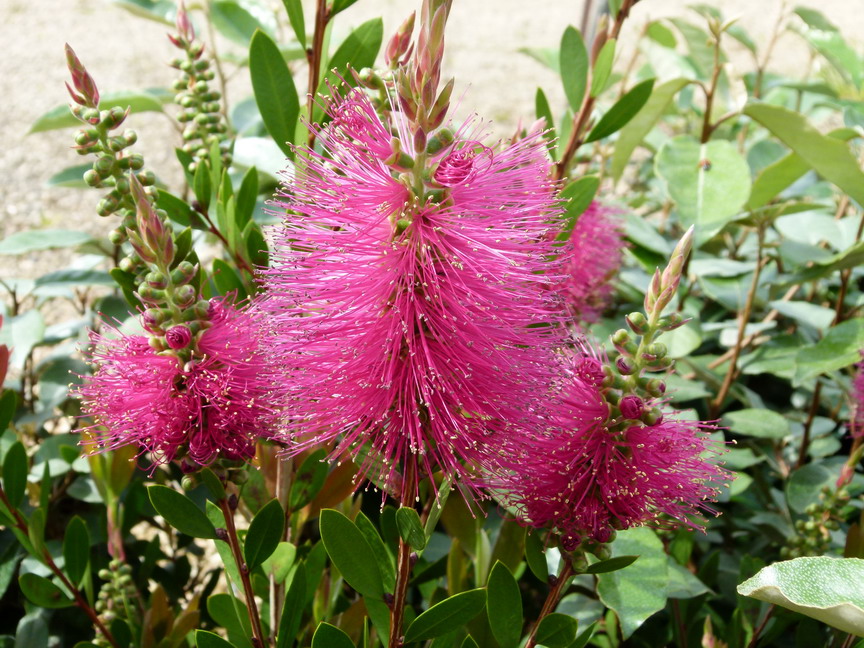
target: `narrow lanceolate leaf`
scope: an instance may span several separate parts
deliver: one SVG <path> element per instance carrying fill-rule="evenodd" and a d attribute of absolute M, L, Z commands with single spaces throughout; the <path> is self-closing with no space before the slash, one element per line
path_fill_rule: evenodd
<path fill-rule="evenodd" d="M 487 613 L 492 633 L 501 648 L 514 648 L 518 646 L 521 635 L 523 614 L 523 609 L 520 591 L 517 583 L 507 566 L 500 562 L 496 562 L 490 574 L 487 587 Z"/>
<path fill-rule="evenodd" d="M 355 519 L 355 523 L 357 527 L 364 535 L 372 551 L 374 558 L 378 564 L 382 577 L 383 586 L 385 591 L 390 592 L 394 591 L 395 585 L 395 563 L 393 558 L 384 543 L 378 530 L 365 514 L 361 511 L 357 515 Z"/>
<path fill-rule="evenodd" d="M 13 508 L 19 507 L 26 491 L 27 475 L 29 471 L 26 451 L 20 442 L 15 442 L 7 451 L 3 461 L 3 487 L 10 504 Z"/>
<path fill-rule="evenodd" d="M 313 636 L 311 646 L 313 648 L 355 648 L 349 636 L 337 627 L 327 623 L 320 623 Z"/>
<path fill-rule="evenodd" d="M 165 486 L 159 485 L 153 485 L 148 488 L 148 493 L 151 503 L 158 513 L 174 528 L 184 534 L 199 538 L 212 539 L 216 538 L 215 528 L 204 513 L 193 501 L 183 494 Z"/>
<path fill-rule="evenodd" d="M 688 79 L 681 78 L 671 80 L 662 84 L 655 89 L 646 103 L 632 119 L 621 130 L 618 137 L 612 159 L 610 172 L 613 179 L 617 182 L 621 177 L 636 147 L 641 143 L 658 121 L 678 92 L 692 81 Z"/>
<path fill-rule="evenodd" d="M 33 573 L 27 573 L 20 576 L 19 583 L 22 593 L 33 603 L 41 607 L 48 608 L 59 608 L 68 607 L 74 604 L 74 601 L 65 594 L 62 590 L 49 580 L 43 577 Z"/>
<path fill-rule="evenodd" d="M 541 88 L 538 88 L 535 97 L 535 110 L 537 119 L 544 119 L 546 132 L 546 136 L 549 141 L 549 146 L 550 154 L 553 160 L 557 160 L 557 147 L 555 143 L 555 123 L 547 97 Z"/>
<path fill-rule="evenodd" d="M 821 134 L 800 114 L 782 107 L 765 104 L 753 104 L 745 108 L 744 113 L 760 123 L 804 160 L 818 173 L 850 196 L 860 205 L 864 205 L 864 174 L 848 145 L 838 139 Z"/>
<path fill-rule="evenodd" d="M 306 575 L 305 564 L 299 564 L 286 594 L 279 625 L 276 648 L 289 648 L 292 644 L 301 622 L 306 599 Z"/>
<path fill-rule="evenodd" d="M 297 39 L 301 46 L 305 49 L 306 45 L 306 39 L 305 24 L 302 4 L 301 0 L 283 0 L 283 4 L 286 10 L 291 25 Z"/>
<path fill-rule="evenodd" d="M 405 634 L 405 644 L 434 638 L 448 633 L 463 626 L 483 611 L 486 604 L 486 590 L 482 588 L 460 593 L 446 599 L 433 606 L 418 616 L 411 624 Z"/>
<path fill-rule="evenodd" d="M 787 608 L 823 622 L 844 632 L 864 637 L 864 598 L 860 585 L 864 577 L 864 560 L 855 558 L 803 557 L 777 563 L 764 568 L 751 578 L 740 584 L 737 589 L 738 593 Z"/>
<path fill-rule="evenodd" d="M 607 573 L 623 569 L 636 561 L 640 557 L 637 555 L 622 555 L 595 563 L 589 566 L 585 569 L 585 573 L 594 574 Z"/>
<path fill-rule="evenodd" d="M 66 573 L 70 581 L 77 586 L 81 581 L 86 571 L 90 556 L 90 534 L 87 526 L 81 517 L 74 516 L 68 525 L 65 532 L 63 542 L 63 553 Z"/>
<path fill-rule="evenodd" d="M 624 127 L 642 108 L 646 103 L 651 95 L 655 79 L 648 79 L 636 85 L 615 103 L 603 116 L 590 132 L 584 142 L 589 143 L 609 136 Z"/>
<path fill-rule="evenodd" d="M 244 544 L 244 556 L 249 570 L 253 569 L 265 561 L 276 549 L 282 537 L 284 531 L 285 515 L 281 505 L 277 499 L 273 499 L 256 514 L 249 527 Z"/>
<path fill-rule="evenodd" d="M 577 619 L 560 613 L 551 613 L 542 619 L 538 626 L 535 636 L 538 644 L 550 648 L 568 648 L 575 639 L 578 626 Z"/>
<path fill-rule="evenodd" d="M 339 512 L 331 509 L 323 509 L 320 516 L 320 533 L 327 553 L 347 583 L 362 595 L 380 599 L 384 593 L 381 573 L 377 563 L 373 557 L 372 550 L 364 535 L 352 521 Z"/>
<path fill-rule="evenodd" d="M 396 519 L 397 525 L 401 538 L 415 551 L 420 552 L 426 547 L 426 538 L 424 529 L 417 511 L 409 507 L 400 507 L 396 512 Z"/>
<path fill-rule="evenodd" d="M 581 33 L 572 26 L 567 26 L 562 37 L 560 52 L 560 66 L 562 81 L 566 97 L 570 106 L 574 112 L 579 112 L 586 91 L 589 65 L 588 54 Z"/>
<path fill-rule="evenodd" d="M 294 155 L 290 145 L 294 140 L 299 114 L 299 99 L 292 75 L 278 47 L 271 37 L 261 31 L 256 31 L 252 38 L 249 55 L 249 64 L 254 96 L 266 128 L 275 142 L 286 156 L 293 159 Z"/>
<path fill-rule="evenodd" d="M 578 218 L 584 213 L 594 199 L 600 184 L 599 176 L 590 175 L 582 177 L 566 186 L 559 196 L 566 201 L 564 224 L 559 235 L 555 238 L 559 241 L 569 241 Z"/>
<path fill-rule="evenodd" d="M 616 39 L 609 39 L 603 46 L 595 62 L 592 73 L 590 93 L 591 97 L 597 97 L 605 90 L 611 73 L 616 49 Z"/>

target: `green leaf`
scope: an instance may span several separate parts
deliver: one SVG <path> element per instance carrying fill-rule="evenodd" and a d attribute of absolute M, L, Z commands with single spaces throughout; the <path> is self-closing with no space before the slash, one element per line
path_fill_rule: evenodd
<path fill-rule="evenodd" d="M 402 506 L 396 512 L 396 521 L 400 536 L 414 551 L 422 552 L 426 545 L 426 535 L 418 513 L 415 509 Z"/>
<path fill-rule="evenodd" d="M 562 241 L 568 241 L 572 235 L 577 220 L 591 204 L 595 197 L 600 185 L 600 176 L 590 175 L 582 177 L 566 186 L 559 197 L 567 201 L 564 217 L 564 225 L 555 240 Z"/>
<path fill-rule="evenodd" d="M 5 390 L 0 397 L 0 435 L 2 435 L 7 429 L 16 412 L 18 399 L 15 391 L 11 390 Z M 0 366 L 0 373 L 3 373 L 2 368 Z"/>
<path fill-rule="evenodd" d="M 765 104 L 751 104 L 745 108 L 744 113 L 760 123 L 797 154 L 824 178 L 835 185 L 855 200 L 860 205 L 864 205 L 864 175 L 848 145 L 834 138 L 821 134 L 800 114 L 782 107 Z"/>
<path fill-rule="evenodd" d="M 732 432 L 750 437 L 780 439 L 790 434 L 789 421 L 779 413 L 765 409 L 743 409 L 724 414 L 721 425 L 729 428 Z"/>
<path fill-rule="evenodd" d="M 793 471 L 786 482 L 785 489 L 786 500 L 790 509 L 796 513 L 803 514 L 809 505 L 820 501 L 823 487 L 833 485 L 837 478 L 837 473 L 818 463 L 809 463 Z"/>
<path fill-rule="evenodd" d="M 242 300 L 246 295 L 246 290 L 242 280 L 233 266 L 221 259 L 217 258 L 213 261 L 212 277 L 218 291 L 221 295 L 236 294 L 238 300 Z"/>
<path fill-rule="evenodd" d="M 381 573 L 377 563 L 373 557 L 372 550 L 364 535 L 352 521 L 336 510 L 324 508 L 320 515 L 320 533 L 327 553 L 348 584 L 362 595 L 380 599 L 384 593 Z"/>
<path fill-rule="evenodd" d="M 666 603 L 667 571 L 667 557 L 664 552 L 662 543 L 651 529 L 643 527 L 619 531 L 611 547 L 613 557 L 624 555 L 639 555 L 640 559 L 627 569 L 598 575 L 598 593 L 602 602 L 608 607 L 614 610 L 620 621 L 623 639 L 629 638 L 646 619 L 664 607 Z"/>
<path fill-rule="evenodd" d="M 249 43 L 256 31 L 269 32 L 269 28 L 261 22 L 246 9 L 234 0 L 215 0 L 210 3 L 210 16 L 214 27 L 222 34 L 243 48 Z"/>
<path fill-rule="evenodd" d="M 196 199 L 206 213 L 210 205 L 213 189 L 212 185 L 211 170 L 207 164 L 198 164 L 196 167 L 193 180 L 193 189 Z"/>
<path fill-rule="evenodd" d="M 21 314 L 4 320 L 3 325 L 0 329 L 0 344 L 6 345 L 11 351 L 8 361 L 9 366 L 19 369 L 23 369 L 28 357 L 35 346 L 43 341 L 45 333 L 45 323 L 41 312 L 35 308 Z"/>
<path fill-rule="evenodd" d="M 626 568 L 638 559 L 639 555 L 623 555 L 600 561 L 588 566 L 584 571 L 589 574 L 595 574 L 608 573 Z"/>
<path fill-rule="evenodd" d="M 70 598 L 58 587 L 48 579 L 33 573 L 25 573 L 19 577 L 19 583 L 22 593 L 32 602 L 38 606 L 51 609 L 68 607 L 74 605 L 74 601 Z"/>
<path fill-rule="evenodd" d="M 547 97 L 541 88 L 538 88 L 535 97 L 535 110 L 537 119 L 543 118 L 545 122 L 546 136 L 549 141 L 549 150 L 553 160 L 557 159 L 557 148 L 555 144 L 555 123 Z"/>
<path fill-rule="evenodd" d="M 19 507 L 26 491 L 27 477 L 29 471 L 28 460 L 25 448 L 21 442 L 17 441 L 10 446 L 5 455 L 3 462 L 3 487 L 10 505 L 13 509 Z"/>
<path fill-rule="evenodd" d="M 834 255 L 818 259 L 811 259 L 813 265 L 795 274 L 787 283 L 803 283 L 831 275 L 840 270 L 854 268 L 864 263 L 864 241 L 859 241 L 848 248 Z"/>
<path fill-rule="evenodd" d="M 803 557 L 773 564 L 760 570 L 756 575 L 740 584 L 737 588 L 739 594 L 778 605 L 823 622 L 844 632 L 864 637 L 864 599 L 860 586 L 864 578 L 864 560 L 855 558 Z"/>
<path fill-rule="evenodd" d="M 238 228 L 243 229 L 253 216 L 257 199 L 259 186 L 257 169 L 253 167 L 246 172 L 243 178 L 241 185 L 237 194 L 236 207 L 236 220 Z"/>
<path fill-rule="evenodd" d="M 339 628 L 330 624 L 322 622 L 317 628 L 312 639 L 311 648 L 355 648 L 353 643 L 350 638 Z"/>
<path fill-rule="evenodd" d="M 564 31 L 561 42 L 559 62 L 565 95 L 571 108 L 576 112 L 580 110 L 586 90 L 589 64 L 588 55 L 581 32 L 569 25 Z"/>
<path fill-rule="evenodd" d="M 0 242 L 0 254 L 17 255 L 39 250 L 73 247 L 94 240 L 91 236 L 84 232 L 59 229 L 42 229 L 17 232 L 8 236 Z"/>
<path fill-rule="evenodd" d="M 89 563 L 91 542 L 89 530 L 83 519 L 76 515 L 69 523 L 66 528 L 63 540 L 63 554 L 66 573 L 72 583 L 77 586 L 85 575 Z"/>
<path fill-rule="evenodd" d="M 112 0 L 112 4 L 122 8 L 134 15 L 141 17 L 174 27 L 176 12 L 176 3 L 172 0 Z"/>
<path fill-rule="evenodd" d="M 319 493 L 325 482 L 330 465 L 325 461 L 326 453 L 325 449 L 318 449 L 305 458 L 297 472 L 291 487 L 289 499 L 290 509 L 294 511 L 306 506 Z"/>
<path fill-rule="evenodd" d="M 355 523 L 358 528 L 364 535 L 372 551 L 374 558 L 378 565 L 382 578 L 383 591 L 390 592 L 394 591 L 395 585 L 395 566 L 393 557 L 385 545 L 380 533 L 376 527 L 362 511 L 359 511 L 355 519 Z"/>
<path fill-rule="evenodd" d="M 306 582 L 304 565 L 300 564 L 295 571 L 292 581 L 286 593 L 279 625 L 276 648 L 289 648 L 293 643 L 294 638 L 300 626 L 306 599 Z"/>
<path fill-rule="evenodd" d="M 445 634 L 463 626 L 483 611 L 486 604 L 486 589 L 480 588 L 459 593 L 444 600 L 431 607 L 419 615 L 410 625 L 405 634 L 405 644 L 434 638 Z"/>
<path fill-rule="evenodd" d="M 199 213 L 192 208 L 188 203 L 180 198 L 160 189 L 158 192 L 156 207 L 165 210 L 169 218 L 180 225 L 206 231 L 207 227 Z"/>
<path fill-rule="evenodd" d="M 49 631 L 45 614 L 41 611 L 37 611 L 22 617 L 18 623 L 16 628 L 14 648 L 48 648 L 49 642 Z"/>
<path fill-rule="evenodd" d="M 540 580 L 545 583 L 549 575 L 548 567 L 543 548 L 543 542 L 539 536 L 539 532 L 529 530 L 525 540 L 525 557 L 529 568 L 534 575 Z"/>
<path fill-rule="evenodd" d="M 257 512 L 250 525 L 245 539 L 244 550 L 244 555 L 248 568 L 252 570 L 263 562 L 274 552 L 282 538 L 285 521 L 285 513 L 277 499 L 273 499 Z"/>
<path fill-rule="evenodd" d="M 297 549 L 295 545 L 285 541 L 280 541 L 274 551 L 262 564 L 262 568 L 265 574 L 272 576 L 277 585 L 284 583 L 295 564 Z"/>
<path fill-rule="evenodd" d="M 93 168 L 93 164 L 82 164 L 68 167 L 53 175 L 46 181 L 46 185 L 50 187 L 79 188 L 88 188 L 88 185 L 84 182 L 83 177 L 84 173 Z"/>
<path fill-rule="evenodd" d="M 677 45 L 677 41 L 673 32 L 661 22 L 657 21 L 649 23 L 646 30 L 646 35 L 652 40 L 666 48 L 674 49 Z"/>
<path fill-rule="evenodd" d="M 500 562 L 496 562 L 490 573 L 487 586 L 487 613 L 492 633 L 501 648 L 514 648 L 518 646 L 521 635 L 523 616 L 523 609 L 520 591 L 517 583 L 507 566 Z"/>
<path fill-rule="evenodd" d="M 245 604 L 232 595 L 225 593 L 211 595 L 207 600 L 207 612 L 216 623 L 226 629 L 230 642 L 239 648 L 253 648 L 250 639 L 252 635 L 251 624 Z"/>
<path fill-rule="evenodd" d="M 609 136 L 624 127 L 643 107 L 651 96 L 655 80 L 649 79 L 636 85 L 615 103 L 600 119 L 585 139 L 586 144 Z"/>
<path fill-rule="evenodd" d="M 109 109 L 114 106 L 129 107 L 132 113 L 147 112 L 163 112 L 163 105 L 169 98 L 145 91 L 123 91 L 103 94 L 100 99 L 100 109 Z M 39 117 L 33 124 L 27 134 L 29 134 L 70 127 L 83 126 L 85 125 L 71 113 L 68 105 L 64 104 L 53 108 Z"/>
<path fill-rule="evenodd" d="M 583 631 L 583 632 L 577 636 L 576 640 L 568 648 L 584 648 L 588 643 L 592 637 L 597 623 L 596 621 Z"/>
<path fill-rule="evenodd" d="M 544 617 L 539 624 L 535 636 L 537 643 L 548 648 L 567 648 L 575 640 L 578 626 L 577 620 L 572 617 L 562 614 L 553 612 Z"/>
<path fill-rule="evenodd" d="M 216 634 L 208 631 L 197 629 L 195 632 L 195 644 L 197 648 L 234 648 L 232 644 Z"/>
<path fill-rule="evenodd" d="M 305 50 L 306 46 L 306 35 L 303 9 L 301 0 L 283 0 L 283 4 L 286 10 L 289 20 L 298 42 Z"/>
<path fill-rule="evenodd" d="M 357 70 L 367 67 L 373 67 L 374 63 L 383 40 L 383 21 L 379 18 L 375 18 L 363 23 L 353 31 L 349 35 L 339 46 L 327 64 L 328 73 L 324 77 L 320 83 L 317 92 L 323 96 L 330 96 L 329 85 L 338 85 L 343 77 L 347 80 L 353 78 L 347 69 L 348 65 Z M 317 106 L 314 112 L 316 121 L 321 114 L 321 108 Z"/>
<path fill-rule="evenodd" d="M 336 16 L 335 15 L 346 9 L 358 1 L 359 0 L 334 0 L 332 8 L 332 15 Z"/>
<path fill-rule="evenodd" d="M 829 330 L 825 336 L 818 343 L 804 347 L 798 353 L 795 360 L 796 366 L 796 371 L 793 385 L 797 386 L 821 374 L 844 368 L 857 362 L 860 358 L 860 349 L 864 348 L 864 318 L 854 318 L 841 323 Z"/>
<path fill-rule="evenodd" d="M 601 94 L 606 88 L 611 72 L 616 50 L 616 39 L 608 39 L 601 49 L 594 64 L 592 75 L 590 91 L 590 96 L 595 98 Z"/>
<path fill-rule="evenodd" d="M 619 181 L 636 147 L 641 143 L 658 121 L 669 105 L 676 94 L 687 85 L 693 82 L 689 79 L 680 78 L 668 81 L 657 87 L 640 110 L 620 131 L 615 147 L 611 162 L 610 173 L 615 182 Z"/>
<path fill-rule="evenodd" d="M 748 203 L 750 209 L 757 209 L 767 204 L 781 192 L 790 186 L 807 172 L 812 166 L 797 153 L 792 152 L 762 169 L 757 177 L 755 178 Z M 856 136 L 855 132 L 845 128 L 832 131 L 826 136 L 842 141 L 847 141 Z"/>
<path fill-rule="evenodd" d="M 200 471 L 199 475 L 201 479 L 208 488 L 214 499 L 218 501 L 226 497 L 226 492 L 222 480 L 209 468 L 205 468 Z"/>
<path fill-rule="evenodd" d="M 170 488 L 157 484 L 148 487 L 148 495 L 151 503 L 158 513 L 173 527 L 180 532 L 193 537 L 208 539 L 216 538 L 215 528 L 201 509 L 190 499 L 185 495 Z"/>
<path fill-rule="evenodd" d="M 675 201 L 680 221 L 685 226 L 696 225 L 696 245 L 700 246 L 716 234 L 739 214 L 749 195 L 751 182 L 749 167 L 733 143 L 722 140 L 716 140 L 703 144 L 691 136 L 682 135 L 668 140 L 659 151 L 656 158 L 656 172 L 665 182 L 668 194 Z"/>
<path fill-rule="evenodd" d="M 290 143 L 294 143 L 300 109 L 299 99 L 292 75 L 276 43 L 265 32 L 257 31 L 252 38 L 249 54 L 249 67 L 255 99 L 266 128 L 282 152 L 291 159 L 295 158 Z"/>
<path fill-rule="evenodd" d="M 127 272 L 119 268 L 112 268 L 109 273 L 121 289 L 125 299 L 130 306 L 136 311 L 142 311 L 145 309 L 135 294 L 137 287 L 135 277 L 132 273 Z"/>

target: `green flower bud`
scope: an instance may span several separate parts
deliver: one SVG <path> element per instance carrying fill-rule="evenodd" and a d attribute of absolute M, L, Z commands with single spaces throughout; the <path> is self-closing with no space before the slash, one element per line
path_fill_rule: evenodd
<path fill-rule="evenodd" d="M 83 175 L 83 179 L 86 184 L 91 187 L 99 187 L 102 181 L 102 179 L 98 173 L 98 172 L 93 169 L 88 169 Z"/>
<path fill-rule="evenodd" d="M 175 300 L 177 304 L 182 307 L 186 307 L 192 304 L 197 299 L 197 292 L 193 286 L 186 284 L 188 285 L 181 286 L 175 293 Z"/>
<path fill-rule="evenodd" d="M 94 168 L 101 176 L 105 177 L 112 173 L 115 163 L 115 158 L 110 155 L 101 155 L 94 163 Z"/>

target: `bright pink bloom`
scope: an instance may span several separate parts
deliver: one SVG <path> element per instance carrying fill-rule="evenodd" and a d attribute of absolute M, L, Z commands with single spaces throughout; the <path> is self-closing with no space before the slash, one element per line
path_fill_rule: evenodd
<path fill-rule="evenodd" d="M 287 214 L 283 227 L 275 230 L 271 269 L 264 274 L 269 308 L 275 316 L 276 342 L 289 372 L 292 452 L 335 441 L 331 461 L 361 457 L 361 473 L 393 492 L 398 490 L 399 469 L 417 457 L 415 480 L 439 470 L 471 486 L 471 466 L 484 461 L 492 444 L 504 449 L 508 433 L 538 424 L 543 409 L 539 402 L 554 370 L 548 350 L 556 344 L 563 328 L 543 326 L 562 317 L 547 284 L 553 250 L 546 234 L 559 211 L 542 138 L 532 137 L 496 153 L 458 132 L 455 141 L 426 161 L 434 179 L 421 202 L 407 178 L 379 158 L 386 132 L 399 132 L 399 150 L 415 156 L 411 136 L 394 110 L 392 129 L 377 121 L 362 136 L 342 118 L 344 100 L 337 100 L 332 123 L 318 133 L 328 157 L 310 153 L 280 197 Z M 351 92 L 352 112 L 366 122 L 374 113 L 363 94 Z M 438 196 L 432 199 L 427 192 L 437 187 Z"/>
<path fill-rule="evenodd" d="M 512 456 L 509 471 L 491 479 L 489 485 L 523 522 L 537 528 L 550 528 L 560 534 L 565 549 L 574 549 L 583 538 L 601 543 L 610 540 L 615 530 L 648 524 L 658 526 L 671 524 L 669 518 L 692 528 L 701 528 L 696 516 L 702 511 L 713 512 L 708 503 L 717 496 L 717 488 L 727 477 L 726 471 L 711 463 L 719 452 L 704 431 L 715 429 L 713 425 L 669 417 L 651 427 L 640 423 L 614 429 L 608 419 L 609 409 L 598 388 L 574 374 L 568 386 L 557 429 L 551 433 L 527 439 L 521 451 Z M 576 358 L 577 367 L 585 353 Z"/>
<path fill-rule="evenodd" d="M 623 240 L 623 223 L 615 217 L 613 211 L 594 201 L 576 221 L 568 246 L 563 254 L 567 279 L 558 287 L 572 315 L 582 322 L 595 322 L 609 303 L 613 289 L 613 279 L 622 264 L 622 252 L 626 244 Z"/>
<path fill-rule="evenodd" d="M 861 360 L 856 366 L 856 372 L 853 381 L 853 401 L 851 407 L 851 415 L 852 423 L 851 428 L 853 437 L 857 437 L 864 436 L 864 360 Z M 861 356 L 864 357 L 864 351 Z"/>
<path fill-rule="evenodd" d="M 131 444 L 139 446 L 142 452 L 150 452 L 154 466 L 186 457 L 197 465 L 208 465 L 219 457 L 231 460 L 247 460 L 254 455 L 256 438 L 271 438 L 275 434 L 276 414 L 271 396 L 274 390 L 273 372 L 261 351 L 261 330 L 252 314 L 215 300 L 211 306 L 211 325 L 200 338 L 193 359 L 183 366 L 175 355 L 159 355 L 149 344 L 147 336 L 123 335 L 111 339 L 91 333 L 92 350 L 90 359 L 96 370 L 79 389 L 85 415 L 93 416 L 94 450 L 109 450 Z"/>

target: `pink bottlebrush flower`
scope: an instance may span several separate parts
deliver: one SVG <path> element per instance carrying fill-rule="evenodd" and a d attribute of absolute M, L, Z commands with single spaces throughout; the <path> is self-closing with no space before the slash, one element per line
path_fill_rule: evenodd
<path fill-rule="evenodd" d="M 572 550 L 583 540 L 605 543 L 612 538 L 614 530 L 643 525 L 664 525 L 670 518 L 692 528 L 702 528 L 695 518 L 702 512 L 713 512 L 708 503 L 717 496 L 719 486 L 727 477 L 726 471 L 713 463 L 718 451 L 704 431 L 717 429 L 711 424 L 667 417 L 653 426 L 609 420 L 609 408 L 596 385 L 582 379 L 579 372 L 571 372 L 556 430 L 550 433 L 526 439 L 522 449 L 511 457 L 508 471 L 490 479 L 489 485 L 525 524 L 538 528 L 551 528 L 560 535 L 565 549 Z M 577 354 L 574 364 L 577 369 L 586 354 Z"/>
<path fill-rule="evenodd" d="M 508 433 L 538 424 L 544 410 L 539 401 L 556 368 L 549 359 L 563 328 L 547 325 L 562 319 L 543 272 L 554 271 L 548 225 L 559 213 L 542 139 L 533 137 L 496 152 L 463 135 L 471 126 L 463 127 L 452 143 L 427 158 L 428 177 L 444 181 L 427 185 L 420 200 L 416 186 L 379 156 L 385 133 L 398 132 L 398 150 L 416 158 L 412 137 L 397 110 L 391 112 L 392 125 L 382 124 L 363 93 L 353 92 L 329 108 L 334 120 L 317 134 L 328 156 L 307 152 L 278 204 L 287 211 L 283 227 L 272 232 L 274 252 L 270 270 L 265 271 L 266 307 L 275 315 L 275 344 L 289 370 L 292 454 L 319 444 L 334 444 L 330 460 L 354 459 L 364 445 L 360 473 L 392 492 L 399 490 L 399 468 L 418 462 L 407 487 L 416 489 L 418 480 L 440 470 L 472 487 L 471 467 L 506 447 Z M 349 100 L 352 113 L 368 123 L 363 135 L 341 118 Z"/>
<path fill-rule="evenodd" d="M 201 336 L 191 361 L 182 365 L 177 356 L 157 353 L 150 345 L 146 336 L 121 334 L 111 339 L 91 333 L 92 350 L 89 359 L 96 369 L 92 376 L 86 376 L 79 390 L 84 412 L 96 421 L 89 429 L 94 436 L 84 444 L 93 445 L 93 451 L 110 450 L 133 443 L 152 455 L 153 466 L 187 457 L 196 464 L 207 465 L 218 459 L 247 460 L 254 456 L 256 439 L 274 437 L 278 415 L 273 404 L 274 372 L 262 352 L 261 327 L 252 313 L 215 300 L 211 305 L 210 325 Z M 188 331 L 186 327 L 176 326 L 167 333 L 181 329 Z M 176 337 L 179 341 L 186 336 L 178 331 Z"/>
<path fill-rule="evenodd" d="M 623 223 L 616 219 L 612 210 L 594 202 L 576 221 L 568 246 L 563 254 L 567 278 L 558 288 L 574 318 L 588 323 L 597 321 L 610 300 L 613 289 L 612 280 L 622 264 L 622 252 L 626 244 L 623 240 Z"/>
<path fill-rule="evenodd" d="M 853 438 L 864 436 L 864 358 L 857 364 L 855 374 L 852 385 L 851 422 L 851 431 Z M 864 357 L 864 351 L 862 351 L 862 359 Z"/>

